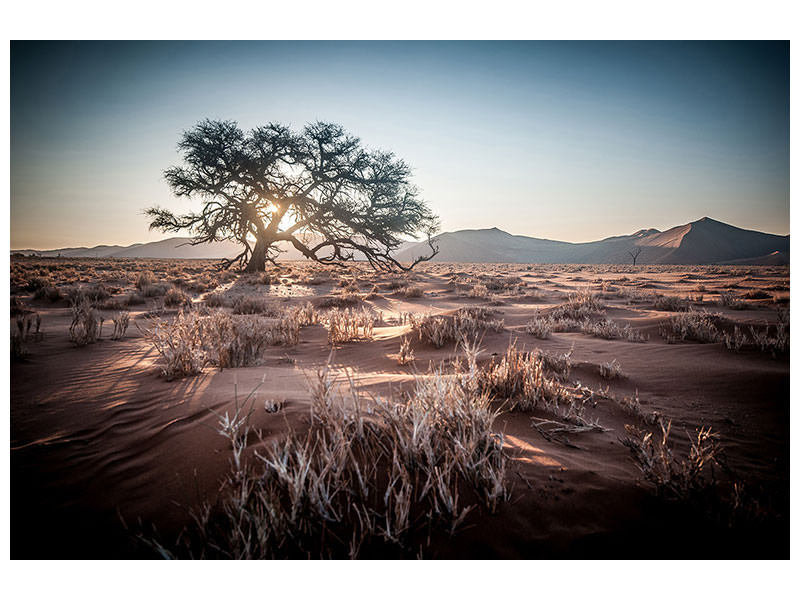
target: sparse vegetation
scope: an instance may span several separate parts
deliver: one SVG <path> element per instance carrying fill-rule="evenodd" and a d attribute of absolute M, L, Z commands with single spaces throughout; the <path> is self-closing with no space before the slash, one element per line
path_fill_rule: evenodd
<path fill-rule="evenodd" d="M 327 366 L 319 370 L 312 389 L 311 428 L 306 434 L 293 433 L 256 454 L 261 472 L 246 467 L 244 454 L 253 402 L 235 402 L 234 416 L 219 416 L 218 432 L 232 442 L 232 468 L 216 510 L 208 503 L 195 513 L 195 526 L 184 535 L 179 546 L 170 548 L 151 542 L 163 555 L 202 558 L 358 557 L 363 546 L 382 547 L 400 557 L 416 552 L 432 526 L 453 536 L 479 504 L 492 513 L 508 497 L 502 436 L 491 431 L 495 416 L 486 399 L 472 394 L 471 374 L 450 377 L 435 371 L 432 377 L 418 380 L 414 391 L 402 402 L 340 395 Z M 366 401 L 371 409 L 367 412 L 360 405 Z"/>
<path fill-rule="evenodd" d="M 84 346 L 96 342 L 99 336 L 99 318 L 96 312 L 87 299 L 84 299 L 78 303 L 72 306 L 72 322 L 69 329 L 69 334 L 70 340 L 77 346 Z"/>
<path fill-rule="evenodd" d="M 398 358 L 399 365 L 405 365 L 410 363 L 414 361 L 414 352 L 411 346 L 409 339 L 405 336 L 402 337 Z"/>
<path fill-rule="evenodd" d="M 360 340 L 372 340 L 376 316 L 366 309 L 333 309 L 327 314 L 328 334 L 328 343 L 332 345 Z"/>
<path fill-rule="evenodd" d="M 492 309 L 481 307 L 464 307 L 457 310 L 451 315 L 426 315 L 422 316 L 410 315 L 409 319 L 412 330 L 417 332 L 420 340 L 430 343 L 436 348 L 440 348 L 449 342 L 456 342 L 466 338 L 473 338 L 476 334 L 488 331 L 500 332 L 504 329 L 503 321 L 495 317 L 496 313 Z"/>
<path fill-rule="evenodd" d="M 600 376 L 605 379 L 613 379 L 624 378 L 625 376 L 620 364 L 616 359 L 612 359 L 612 361 L 605 363 L 600 363 L 599 368 Z"/>
<path fill-rule="evenodd" d="M 191 304 L 191 298 L 179 289 L 173 287 L 168 290 L 164 296 L 163 301 L 165 307 L 174 307 L 185 306 Z"/>
<path fill-rule="evenodd" d="M 691 310 L 684 313 L 672 316 L 661 325 L 661 334 L 670 344 L 679 341 L 695 341 L 703 343 L 713 343 L 719 340 L 719 331 L 714 322 L 715 317 L 708 313 Z"/>
<path fill-rule="evenodd" d="M 130 322 L 130 313 L 127 311 L 123 311 L 119 313 L 112 319 L 114 327 L 112 335 L 112 339 L 119 340 L 124 337 Z"/>

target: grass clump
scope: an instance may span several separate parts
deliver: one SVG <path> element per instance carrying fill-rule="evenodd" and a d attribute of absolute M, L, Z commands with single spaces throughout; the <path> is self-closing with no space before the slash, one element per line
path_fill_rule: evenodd
<path fill-rule="evenodd" d="M 710 428 L 700 428 L 690 440 L 690 448 L 686 458 L 680 459 L 676 456 L 669 439 L 672 424 L 660 422 L 661 436 L 658 440 L 652 433 L 627 424 L 625 428 L 628 435 L 621 442 L 629 448 L 645 479 L 655 484 L 659 496 L 680 500 L 692 500 L 715 485 L 713 466 L 720 466 L 721 450 L 718 440 L 718 435 L 712 432 Z"/>
<path fill-rule="evenodd" d="M 354 291 L 345 291 L 345 293 L 328 295 L 321 298 L 318 304 L 319 308 L 343 308 L 359 306 L 363 301 L 362 295 Z"/>
<path fill-rule="evenodd" d="M 567 401 L 569 393 L 556 379 L 547 377 L 545 369 L 545 359 L 540 353 L 519 351 L 513 343 L 499 359 L 494 359 L 479 372 L 477 378 L 479 389 L 493 398 L 508 401 L 510 410 L 530 411 L 538 407 L 555 408 Z"/>
<path fill-rule="evenodd" d="M 451 315 L 409 315 L 409 320 L 412 330 L 417 332 L 420 340 L 430 343 L 437 348 L 441 348 L 449 342 L 457 342 L 465 338 L 471 338 L 480 333 L 487 331 L 501 332 L 504 328 L 504 321 L 495 317 L 496 313 L 492 309 L 484 307 L 462 307 Z"/>
<path fill-rule="evenodd" d="M 743 310 L 747 308 L 747 303 L 736 298 L 736 297 L 732 292 L 721 290 L 719 293 L 718 305 L 736 310 Z"/>
<path fill-rule="evenodd" d="M 545 340 L 550 338 L 554 328 L 554 322 L 551 318 L 537 316 L 526 323 L 525 327 L 525 331 L 530 334 L 539 339 Z"/>
<path fill-rule="evenodd" d="M 71 342 L 78 346 L 84 346 L 96 342 L 99 336 L 99 318 L 94 308 L 86 298 L 79 303 L 72 306 L 72 321 L 69 330 L 69 337 Z"/>
<path fill-rule="evenodd" d="M 232 307 L 233 314 L 260 314 L 268 312 L 270 310 L 270 306 L 266 299 L 262 297 L 249 295 L 243 295 L 235 298 Z M 212 304 L 208 304 L 208 298 L 206 304 L 210 306 L 216 303 L 213 299 Z"/>
<path fill-rule="evenodd" d="M 191 298 L 185 293 L 177 288 L 173 287 L 168 290 L 164 296 L 163 301 L 165 307 L 176 307 L 185 306 L 191 304 Z"/>
<path fill-rule="evenodd" d="M 195 512 L 194 526 L 183 534 L 179 545 L 169 549 L 153 543 L 163 556 L 202 558 L 357 558 L 364 548 L 383 557 L 412 557 L 430 542 L 431 530 L 453 535 L 479 506 L 492 513 L 508 497 L 502 436 L 491 431 L 496 415 L 485 397 L 474 395 L 468 374 L 446 375 L 440 371 L 420 380 L 404 400 L 362 398 L 351 388 L 350 394 L 342 394 L 326 365 L 313 380 L 309 431 L 289 433 L 286 438 L 256 451 L 254 467 L 246 462 L 246 447 L 254 401 L 237 402 L 233 415 L 219 415 L 218 432 L 231 441 L 232 468 L 216 505 L 208 503 Z"/>
<path fill-rule="evenodd" d="M 658 310 L 674 312 L 687 311 L 690 307 L 689 303 L 686 299 L 675 296 L 663 296 L 659 295 L 654 302 L 654 308 Z"/>
<path fill-rule="evenodd" d="M 328 336 L 328 343 L 332 345 L 359 340 L 372 340 L 376 316 L 368 310 L 347 308 L 343 310 L 333 309 L 327 314 Z"/>
<path fill-rule="evenodd" d="M 129 325 L 130 319 L 130 313 L 127 311 L 120 311 L 112 320 L 114 327 L 112 335 L 112 340 L 119 340 L 123 338 Z"/>
<path fill-rule="evenodd" d="M 37 339 L 42 336 L 41 327 L 41 317 L 38 312 L 16 315 L 16 330 L 12 329 L 10 336 L 10 353 L 12 360 L 24 358 L 28 353 L 28 342 L 33 339 Z"/>
<path fill-rule="evenodd" d="M 620 364 L 616 359 L 612 359 L 612 361 L 605 363 L 600 363 L 599 368 L 600 376 L 605 379 L 615 379 L 624 378 L 625 374 Z"/>
<path fill-rule="evenodd" d="M 661 334 L 670 344 L 680 341 L 695 341 L 703 343 L 716 343 L 720 337 L 720 333 L 714 322 L 715 317 L 709 313 L 691 310 L 682 314 L 671 316 L 668 321 L 662 323 L 660 328 Z"/>
<path fill-rule="evenodd" d="M 406 336 L 403 336 L 401 343 L 399 352 L 398 357 L 398 363 L 401 365 L 405 365 L 413 362 L 415 358 L 414 353 L 409 340 Z"/>
<path fill-rule="evenodd" d="M 200 373 L 207 363 L 222 368 L 232 368 L 256 365 L 260 363 L 267 348 L 276 345 L 292 346 L 298 344 L 301 328 L 318 322 L 319 316 L 310 303 L 292 308 L 277 318 L 270 318 L 259 315 L 233 315 L 221 310 L 202 315 L 197 312 L 180 312 L 172 322 L 155 317 L 151 327 L 144 330 L 145 336 L 152 342 L 162 359 L 162 372 L 169 379 Z"/>
<path fill-rule="evenodd" d="M 150 327 L 143 330 L 144 335 L 153 345 L 162 359 L 160 367 L 163 374 L 168 380 L 201 373 L 207 361 L 200 316 L 196 313 L 179 311 L 176 317 L 171 321 L 154 318 Z"/>
<path fill-rule="evenodd" d="M 224 295 L 220 293 L 209 293 L 204 297 L 203 301 L 205 305 L 211 308 L 215 308 L 222 307 L 226 305 L 226 300 Z"/>

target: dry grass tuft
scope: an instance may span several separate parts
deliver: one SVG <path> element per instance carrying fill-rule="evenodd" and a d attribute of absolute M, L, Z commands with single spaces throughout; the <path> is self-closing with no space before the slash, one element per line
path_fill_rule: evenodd
<path fill-rule="evenodd" d="M 12 359 L 21 359 L 28 355 L 28 342 L 34 339 L 38 339 L 42 336 L 41 327 L 41 316 L 36 312 L 29 312 L 28 314 L 16 314 L 16 331 L 12 328 L 10 336 L 10 353 Z"/>
<path fill-rule="evenodd" d="M 720 459 L 721 450 L 718 440 L 718 435 L 705 428 L 697 430 L 694 437 L 690 437 L 690 446 L 687 458 L 678 459 L 668 440 L 672 423 L 660 423 L 661 439 L 656 441 L 653 434 L 626 424 L 627 437 L 621 440 L 624 445 L 629 448 L 635 461 L 639 466 L 646 480 L 655 483 L 659 496 L 681 500 L 691 500 L 716 484 L 713 469 L 714 465 L 721 466 Z"/>
<path fill-rule="evenodd" d="M 173 287 L 168 290 L 164 296 L 163 301 L 165 307 L 176 307 L 191 305 L 191 299 L 188 295 L 177 288 Z"/>
<path fill-rule="evenodd" d="M 410 363 L 414 361 L 414 352 L 411 346 L 410 342 L 406 336 L 402 337 L 398 358 L 398 363 L 401 365 L 405 365 Z"/>
<path fill-rule="evenodd" d="M 327 314 L 328 336 L 328 343 L 332 345 L 361 340 L 371 340 L 377 318 L 373 313 L 365 309 L 355 309 L 349 308 L 344 310 L 333 309 Z"/>
<path fill-rule="evenodd" d="M 504 328 L 504 321 L 495 317 L 496 313 L 492 309 L 484 307 L 464 307 L 459 309 L 453 315 L 409 315 L 409 320 L 412 330 L 417 332 L 420 340 L 430 343 L 437 348 L 441 348 L 449 342 L 458 342 L 465 338 L 472 338 L 477 334 L 487 331 L 501 332 Z"/>
<path fill-rule="evenodd" d="M 99 318 L 95 310 L 91 305 L 88 300 L 85 299 L 79 303 L 72 306 L 72 322 L 69 329 L 69 333 L 70 341 L 79 346 L 85 346 L 96 341 L 99 336 Z"/>
<path fill-rule="evenodd" d="M 123 338 L 129 325 L 130 319 L 130 313 L 127 311 L 120 311 L 112 320 L 114 328 L 111 338 L 114 340 L 119 340 Z"/>
<path fill-rule="evenodd" d="M 620 364 L 615 358 L 611 362 L 601 363 L 599 367 L 600 376 L 605 379 L 613 379 L 624 378 L 625 374 L 622 369 Z"/>
<path fill-rule="evenodd" d="M 177 316 L 171 321 L 153 318 L 150 327 L 142 330 L 144 335 L 153 345 L 162 358 L 161 371 L 168 380 L 201 373 L 207 361 L 200 316 L 196 313 L 179 311 Z"/>
<path fill-rule="evenodd" d="M 660 330 L 663 337 L 670 343 L 674 343 L 678 341 L 697 341 L 703 343 L 713 343 L 719 340 L 719 331 L 714 322 L 714 316 L 706 312 L 700 312 L 691 310 L 685 313 L 671 316 L 667 322 L 662 323 Z"/>
<path fill-rule="evenodd" d="M 260 472 L 247 467 L 244 454 L 253 402 L 235 402 L 234 414 L 218 415 L 220 434 L 230 441 L 233 455 L 232 468 L 216 510 L 208 503 L 195 513 L 195 526 L 181 538 L 181 545 L 173 549 L 151 543 L 164 556 L 187 556 L 197 558 L 242 558 L 357 557 L 363 545 L 399 557 L 416 555 L 434 527 L 452 536 L 479 505 L 492 513 L 507 496 L 502 436 L 491 432 L 496 414 L 485 397 L 474 395 L 469 372 L 448 376 L 439 371 L 421 380 L 403 402 L 359 397 L 351 385 L 349 394 L 341 394 L 326 365 L 312 381 L 311 426 L 307 433 L 290 432 L 286 438 L 256 452 Z"/>

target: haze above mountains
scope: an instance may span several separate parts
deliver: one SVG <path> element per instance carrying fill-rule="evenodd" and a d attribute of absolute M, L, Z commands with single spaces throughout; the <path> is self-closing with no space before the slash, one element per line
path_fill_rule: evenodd
<path fill-rule="evenodd" d="M 743 229 L 705 217 L 699 220 L 664 231 L 643 229 L 632 234 L 612 237 L 592 242 L 578 243 L 557 241 L 510 234 L 496 228 L 447 232 L 435 237 L 440 252 L 433 260 L 444 262 L 612 264 L 632 262 L 629 252 L 641 250 L 636 264 L 754 264 L 789 265 L 789 237 Z M 194 246 L 188 244 L 189 238 L 174 237 L 155 242 L 122 246 L 103 245 L 90 248 L 65 248 L 43 251 L 29 249 L 12 251 L 45 257 L 142 258 L 181 259 L 221 258 L 235 256 L 241 250 L 234 242 L 219 242 Z M 409 261 L 428 250 L 426 242 L 411 242 L 400 248 L 395 254 L 400 261 Z M 291 246 L 283 246 L 280 260 L 302 260 L 303 256 Z"/>

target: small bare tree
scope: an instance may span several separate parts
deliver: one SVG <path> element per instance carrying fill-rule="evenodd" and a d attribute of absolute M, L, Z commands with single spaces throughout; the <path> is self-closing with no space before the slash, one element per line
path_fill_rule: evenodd
<path fill-rule="evenodd" d="M 281 242 L 290 244 L 308 258 L 323 263 L 338 263 L 355 259 L 367 260 L 375 268 L 408 270 L 418 263 L 432 258 L 438 251 L 431 239 L 438 229 L 438 220 L 420 198 L 418 190 L 410 182 L 411 168 L 391 153 L 366 149 L 359 140 L 335 124 L 316 122 L 296 133 L 281 124 L 269 124 L 244 133 L 235 122 L 205 120 L 184 134 L 178 146 L 186 165 L 169 168 L 164 175 L 176 196 L 202 199 L 202 211 L 177 216 L 168 210 L 156 207 L 147 210 L 151 229 L 175 232 L 187 230 L 193 234 L 192 245 L 230 239 L 242 245 L 242 253 L 222 263 L 225 268 L 237 263 L 249 272 L 264 271 L 266 261 L 275 263 Z M 408 237 L 427 236 L 430 254 L 416 257 L 408 267 L 398 262 L 392 255 Z"/>
<path fill-rule="evenodd" d="M 633 263 L 633 267 L 634 265 L 635 267 L 638 256 L 642 253 L 642 247 L 636 247 L 635 249 L 631 250 L 627 253 L 632 257 Z"/>

